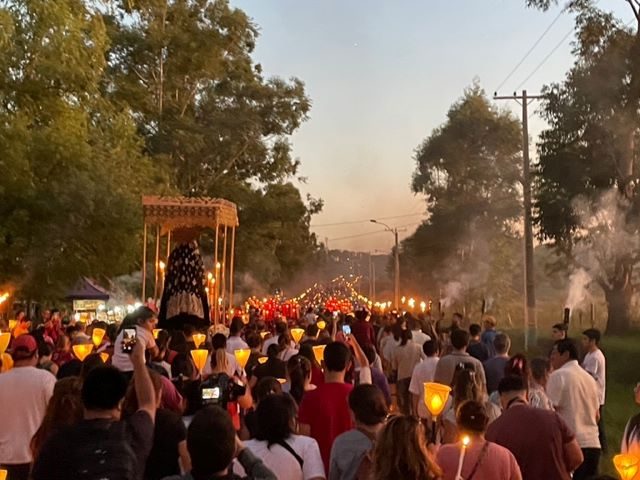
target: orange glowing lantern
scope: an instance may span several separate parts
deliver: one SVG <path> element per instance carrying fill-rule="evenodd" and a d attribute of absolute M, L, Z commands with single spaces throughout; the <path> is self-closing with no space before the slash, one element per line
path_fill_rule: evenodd
<path fill-rule="evenodd" d="M 317 345 L 312 347 L 315 358 L 318 363 L 321 364 L 324 359 L 324 351 L 326 347 L 326 345 Z"/>
<path fill-rule="evenodd" d="M 316 325 L 319 330 L 324 330 L 326 326 L 326 322 L 324 320 L 321 320 L 317 321 Z"/>
<path fill-rule="evenodd" d="M 159 332 L 163 329 L 153 329 L 153 331 L 152 331 L 154 339 L 157 339 L 159 334 Z"/>
<path fill-rule="evenodd" d="M 291 334 L 293 338 L 296 343 L 299 343 L 301 339 L 305 332 L 304 329 L 300 328 L 295 328 L 291 329 Z"/>
<path fill-rule="evenodd" d="M 4 333 L 0 333 L 0 354 L 4 354 L 10 342 L 11 335 L 8 331 Z"/>
<path fill-rule="evenodd" d="M 4 469 L 0 469 L 0 480 L 7 480 L 7 470 Z"/>
<path fill-rule="evenodd" d="M 282 378 L 277 378 L 278 382 L 282 384 L 286 383 L 286 379 Z"/>
<path fill-rule="evenodd" d="M 424 385 L 424 399 L 426 407 L 433 417 L 434 419 L 440 415 L 445 408 L 451 389 L 449 386 L 437 383 L 427 382 Z"/>
<path fill-rule="evenodd" d="M 104 363 L 106 364 L 108 362 L 109 358 L 109 354 L 106 352 L 101 352 L 99 355 L 103 362 Z"/>
<path fill-rule="evenodd" d="M 251 353 L 251 349 L 236 349 L 234 352 L 235 357 L 237 362 L 239 366 L 243 369 L 245 368 Z"/>
<path fill-rule="evenodd" d="M 205 366 L 208 356 L 208 351 L 205 349 L 195 349 L 191 351 L 191 355 L 193 360 L 196 367 L 201 374 Z"/>
<path fill-rule="evenodd" d="M 102 342 L 103 338 L 106 333 L 105 329 L 99 328 L 94 328 L 92 332 L 92 339 L 93 343 L 96 347 L 96 348 L 100 346 Z"/>
<path fill-rule="evenodd" d="M 17 325 L 17 320 L 13 319 L 8 321 L 9 330 L 12 331 Z"/>
<path fill-rule="evenodd" d="M 262 339 L 263 339 L 269 335 L 269 332 L 265 331 L 261 331 L 263 332 L 260 332 L 260 335 Z"/>
<path fill-rule="evenodd" d="M 199 349 L 201 345 L 205 342 L 206 338 L 206 335 L 201 333 L 196 333 L 198 334 L 193 334 L 192 338 L 194 343 L 196 347 L 196 349 Z"/>
<path fill-rule="evenodd" d="M 265 364 L 267 362 L 268 358 L 269 357 L 264 356 L 263 357 L 259 357 L 258 359 L 258 363 L 261 364 Z"/>
<path fill-rule="evenodd" d="M 622 480 L 632 480 L 638 474 L 639 468 L 640 459 L 638 456 L 631 454 L 621 454 L 614 456 L 613 461 L 615 467 Z"/>
<path fill-rule="evenodd" d="M 7 353 L 4 353 L 0 355 L 0 357 L 2 365 L 0 369 L 0 373 L 4 373 L 12 369 L 14 364 L 11 355 Z"/>
<path fill-rule="evenodd" d="M 92 344 L 80 344 L 78 345 L 74 345 L 72 348 L 74 354 L 80 361 L 84 361 L 87 356 L 92 352 L 93 348 L 94 348 Z"/>

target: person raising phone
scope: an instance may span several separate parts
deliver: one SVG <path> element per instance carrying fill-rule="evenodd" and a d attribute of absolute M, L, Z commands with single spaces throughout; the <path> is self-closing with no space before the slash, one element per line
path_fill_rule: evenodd
<path fill-rule="evenodd" d="M 133 347 L 136 343 L 141 343 L 146 353 L 147 350 L 153 359 L 160 353 L 153 337 L 153 331 L 157 322 L 157 317 L 154 311 L 145 306 L 142 306 L 126 316 L 121 325 L 116 339 L 114 352 L 112 360 L 112 365 L 125 373 L 130 374 L 134 371 L 134 366 L 131 359 L 131 354 Z"/>

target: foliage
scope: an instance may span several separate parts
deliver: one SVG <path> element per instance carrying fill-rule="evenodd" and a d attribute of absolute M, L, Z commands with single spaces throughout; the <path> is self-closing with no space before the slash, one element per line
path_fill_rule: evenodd
<path fill-rule="evenodd" d="M 542 133 L 539 144 L 539 164 L 535 184 L 535 206 L 540 239 L 551 242 L 569 264 L 586 267 L 605 293 L 609 306 L 609 330 L 622 331 L 629 327 L 631 298 L 636 290 L 634 270 L 638 260 L 638 197 L 635 191 L 639 156 L 638 134 L 640 130 L 640 39 L 637 28 L 632 30 L 608 13 L 599 10 L 590 2 L 568 2 L 567 7 L 576 12 L 577 41 L 574 46 L 575 63 L 562 83 L 554 83 L 544 89 L 545 99 L 542 112 L 550 127 Z M 541 8 L 549 8 L 549 2 L 529 1 L 531 5 Z"/>
<path fill-rule="evenodd" d="M 0 115 L 0 215 L 0 281 L 16 284 L 28 298 L 51 298 L 59 295 L 80 276 L 94 274 L 115 275 L 126 271 L 138 254 L 139 193 L 152 184 L 153 174 L 149 163 L 141 154 L 141 146 L 130 116 L 105 99 L 99 88 L 103 77 L 108 40 L 101 16 L 90 10 L 79 0 L 15 0 L 0 8 Z"/>
<path fill-rule="evenodd" d="M 469 288 L 488 288 L 489 274 L 492 271 L 492 288 L 506 290 L 506 284 L 511 284 L 512 262 L 510 258 L 518 249 L 513 250 L 515 240 L 514 225 L 520 214 L 520 167 L 521 131 L 519 123 L 511 114 L 492 107 L 481 88 L 474 84 L 449 110 L 446 123 L 439 127 L 418 147 L 415 158 L 417 166 L 413 178 L 413 191 L 426 194 L 429 217 L 402 245 L 403 276 L 408 275 L 434 288 L 452 280 L 461 280 Z"/>

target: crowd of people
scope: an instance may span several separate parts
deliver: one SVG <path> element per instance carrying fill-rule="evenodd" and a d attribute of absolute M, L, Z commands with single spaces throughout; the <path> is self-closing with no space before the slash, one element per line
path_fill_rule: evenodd
<path fill-rule="evenodd" d="M 0 376 L 0 468 L 7 470 L 9 480 L 111 479 L 144 480 L 274 479 L 293 480 L 363 480 L 440 479 L 444 480 L 597 479 L 601 452 L 607 448 L 602 411 L 605 401 L 605 357 L 599 348 L 600 332 L 590 328 L 582 333 L 581 349 L 568 335 L 565 323 L 553 326 L 554 344 L 547 358 L 528 358 L 521 354 L 511 354 L 511 338 L 499 330 L 492 316 L 463 328 L 463 316 L 455 314 L 449 325 L 410 313 L 374 315 L 363 309 L 347 315 L 309 309 L 299 321 L 265 322 L 256 310 L 247 318 L 233 317 L 228 326 L 200 332 L 188 324 L 179 330 L 157 330 L 157 312 L 142 306 L 125 318 L 122 324 L 63 322 L 58 311 L 49 312 L 37 326 L 23 316 L 14 328 Z M 435 382 L 451 387 L 451 394 L 442 414 L 433 419 L 425 403 L 425 382 Z M 622 451 L 639 452 L 640 416 L 630 420 L 623 439 Z M 73 347 L 91 344 L 97 329 L 106 332 L 87 357 L 79 359 Z M 193 350 L 206 350 L 206 364 L 198 365 Z M 304 335 L 296 342 L 291 329 L 304 328 Z M 245 363 L 235 351 L 251 351 Z"/>

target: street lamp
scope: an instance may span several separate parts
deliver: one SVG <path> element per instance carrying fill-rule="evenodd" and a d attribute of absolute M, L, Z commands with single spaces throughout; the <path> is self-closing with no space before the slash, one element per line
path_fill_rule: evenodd
<path fill-rule="evenodd" d="M 394 300 L 395 308 L 398 309 L 400 305 L 399 304 L 400 277 L 400 266 L 399 251 L 398 232 L 398 228 L 392 228 L 385 224 L 374 219 L 371 219 L 370 222 L 381 225 L 381 226 L 385 227 L 385 231 L 391 232 L 394 236 L 395 242 L 395 253 L 394 257 L 395 261 L 394 286 Z"/>

